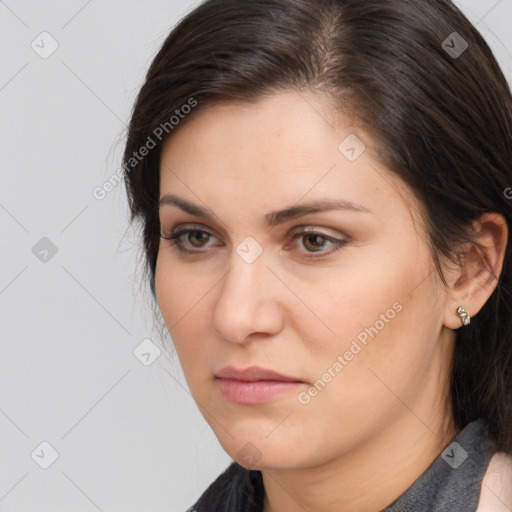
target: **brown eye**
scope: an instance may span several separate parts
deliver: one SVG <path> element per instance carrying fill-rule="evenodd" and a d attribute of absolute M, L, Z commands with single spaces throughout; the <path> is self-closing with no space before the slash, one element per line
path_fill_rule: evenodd
<path fill-rule="evenodd" d="M 305 257 L 318 258 L 331 255 L 344 247 L 348 242 L 345 240 L 338 239 L 325 234 L 308 229 L 301 228 L 300 232 L 290 233 L 293 239 L 302 239 L 302 245 L 305 250 L 300 251 L 311 255 Z M 180 253 L 199 254 L 206 251 L 199 250 L 208 247 L 208 243 L 211 238 L 215 239 L 214 235 L 206 231 L 192 228 L 183 228 L 168 236 L 161 235 L 162 239 L 175 242 L 171 245 L 176 248 Z M 330 244 L 332 250 L 323 250 L 329 248 L 327 244 Z M 316 252 L 317 256 L 313 256 Z"/>
<path fill-rule="evenodd" d="M 301 228 L 290 233 L 294 240 L 301 239 L 306 253 L 316 253 L 319 255 L 315 256 L 311 255 L 305 257 L 318 258 L 332 254 L 343 248 L 348 242 L 348 241 L 335 238 L 317 231 L 312 228 Z M 330 250 L 322 250 L 329 248 L 328 243 L 333 248 Z"/>
<path fill-rule="evenodd" d="M 202 252 L 200 251 L 195 251 L 194 248 L 199 249 L 207 246 L 206 244 L 213 235 L 211 233 L 197 229 L 190 228 L 186 229 L 181 229 L 168 236 L 161 235 L 162 239 L 175 242 L 171 245 L 178 249 L 181 253 L 185 253 Z"/>
<path fill-rule="evenodd" d="M 188 241 L 195 247 L 203 247 L 202 241 L 203 242 L 207 242 L 209 238 L 211 235 L 210 234 L 203 231 L 189 231 L 187 234 Z M 198 242 L 197 245 L 194 241 L 194 238 Z"/>
<path fill-rule="evenodd" d="M 303 236 L 303 240 L 308 241 L 303 245 L 309 250 L 315 251 L 321 250 L 327 239 L 323 236 L 318 234 L 308 234 Z"/>

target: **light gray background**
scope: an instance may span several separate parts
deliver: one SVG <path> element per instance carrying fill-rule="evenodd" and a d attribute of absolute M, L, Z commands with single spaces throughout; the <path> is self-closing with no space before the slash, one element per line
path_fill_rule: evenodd
<path fill-rule="evenodd" d="M 119 172 L 124 127 L 149 64 L 171 27 L 198 2 L 187 0 L 88 0 L 48 1 L 0 0 L 0 342 L 0 512 L 122 511 L 127 512 L 185 511 L 230 462 L 193 402 L 176 359 L 164 352 L 151 363 L 157 352 L 137 358 L 133 351 L 146 338 L 159 347 L 147 291 L 141 290 L 138 241 L 128 227 L 128 211 L 122 183 L 99 200 L 92 193 Z M 512 0 L 461 0 L 456 2 L 485 35 L 511 82 L 512 74 Z M 45 236 L 58 248 L 55 255 L 43 253 L 46 246 L 35 245 Z M 45 60 L 40 55 L 54 44 L 45 31 L 59 44 L 57 50 Z M 52 461 L 51 448 L 40 443 L 47 442 L 59 455 L 46 470 L 40 466 Z"/>

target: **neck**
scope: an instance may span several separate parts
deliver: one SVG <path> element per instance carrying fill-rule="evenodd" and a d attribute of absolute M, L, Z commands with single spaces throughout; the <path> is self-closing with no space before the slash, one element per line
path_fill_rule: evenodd
<path fill-rule="evenodd" d="M 262 474 L 265 492 L 263 512 L 302 512 L 312 510 L 316 512 L 338 512 L 343 509 L 353 512 L 378 512 L 383 510 L 411 486 L 440 454 L 458 432 L 451 413 L 437 415 L 437 420 L 433 426 L 425 424 L 407 409 L 403 415 L 392 422 L 371 441 L 344 455 L 328 461 L 323 466 L 288 470 L 262 470 Z"/>

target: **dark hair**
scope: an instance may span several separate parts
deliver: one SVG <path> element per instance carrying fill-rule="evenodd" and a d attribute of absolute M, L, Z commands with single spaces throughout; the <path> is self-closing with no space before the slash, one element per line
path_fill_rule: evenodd
<path fill-rule="evenodd" d="M 254 102 L 274 92 L 291 89 L 316 91 L 335 101 L 339 108 L 347 110 L 363 123 L 376 142 L 381 160 L 415 192 L 425 210 L 425 223 L 437 271 L 444 283 L 439 255 L 460 263 L 459 247 L 465 243 L 478 244 L 468 226 L 484 212 L 499 212 L 512 227 L 512 205 L 505 192 L 512 184 L 512 99 L 509 86 L 487 43 L 457 7 L 446 0 L 207 0 L 185 17 L 170 33 L 152 63 L 133 109 L 123 161 L 132 222 L 141 220 L 145 268 L 155 298 L 155 269 L 161 233 L 158 212 L 160 155 L 163 142 L 177 129 L 213 103 L 232 101 Z M 480 416 L 486 419 L 498 449 L 512 454 L 512 316 L 511 312 L 512 270 L 511 233 L 510 229 L 503 270 L 493 294 L 469 326 L 458 329 L 451 378 L 451 398 L 456 425 L 460 429 Z M 151 148 L 142 159 L 133 155 L 151 142 Z"/>

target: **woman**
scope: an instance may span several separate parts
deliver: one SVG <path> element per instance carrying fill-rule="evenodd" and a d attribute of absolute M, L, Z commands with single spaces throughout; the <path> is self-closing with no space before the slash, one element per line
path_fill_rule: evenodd
<path fill-rule="evenodd" d="M 509 87 L 487 44 L 461 12 L 448 0 L 209 0 L 200 5 L 174 28 L 151 65 L 132 113 L 124 159 L 132 220 L 141 220 L 146 268 L 151 288 L 175 347 L 193 397 L 224 449 L 234 461 L 189 510 L 203 511 L 332 512 L 512 510 L 512 255 L 510 245 L 512 166 L 512 100 Z"/>

